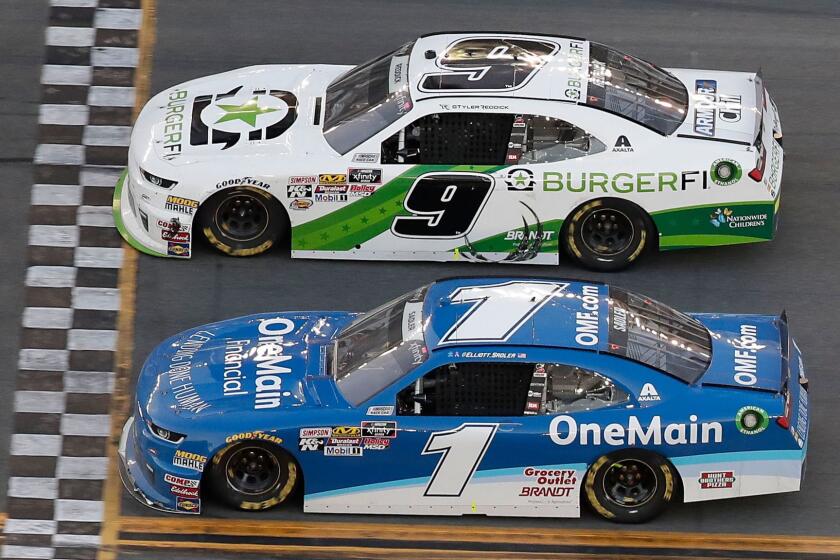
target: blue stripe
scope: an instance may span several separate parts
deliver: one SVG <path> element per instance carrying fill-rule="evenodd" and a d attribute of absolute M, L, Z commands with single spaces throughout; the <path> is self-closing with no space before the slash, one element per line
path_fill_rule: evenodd
<path fill-rule="evenodd" d="M 748 461 L 777 461 L 781 460 L 802 461 L 805 454 L 804 450 L 763 450 L 761 451 L 735 452 L 674 457 L 668 458 L 675 466 L 697 464 L 721 462 Z"/>

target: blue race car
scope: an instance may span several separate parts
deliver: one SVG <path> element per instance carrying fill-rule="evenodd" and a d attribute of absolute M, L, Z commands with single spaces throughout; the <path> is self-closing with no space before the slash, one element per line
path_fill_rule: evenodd
<path fill-rule="evenodd" d="M 170 512 L 197 513 L 209 495 L 239 509 L 262 511 L 302 492 L 306 512 L 577 517 L 584 499 L 600 516 L 618 522 L 640 522 L 656 516 L 671 500 L 697 501 L 800 490 L 809 427 L 807 382 L 800 351 L 788 334 L 786 316 L 683 314 L 642 295 L 598 283 L 552 279 L 486 278 L 443 279 L 408 293 L 368 313 L 322 312 L 265 313 L 201 326 L 167 339 L 151 354 L 140 373 L 133 417 L 126 423 L 120 444 L 121 472 L 128 491 L 148 506 Z"/>

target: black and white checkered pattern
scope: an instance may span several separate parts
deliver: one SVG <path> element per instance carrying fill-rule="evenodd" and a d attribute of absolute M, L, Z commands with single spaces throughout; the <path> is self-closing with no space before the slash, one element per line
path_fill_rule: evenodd
<path fill-rule="evenodd" d="M 113 387 L 119 304 L 118 275 L 123 256 L 120 237 L 114 227 L 111 210 L 113 186 L 126 159 L 135 94 L 133 85 L 138 59 L 138 32 L 141 20 L 140 0 L 50 0 L 50 19 L 46 34 L 46 54 L 42 74 L 42 95 L 31 201 L 26 295 L 10 451 L 8 501 L 2 558 L 62 558 L 80 560 L 95 559 L 103 513 L 102 490 L 108 471 L 107 449 L 110 427 L 109 406 Z"/>

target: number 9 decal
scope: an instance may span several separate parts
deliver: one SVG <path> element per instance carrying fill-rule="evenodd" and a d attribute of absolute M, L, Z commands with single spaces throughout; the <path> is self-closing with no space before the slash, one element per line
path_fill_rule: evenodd
<path fill-rule="evenodd" d="M 462 237 L 470 232 L 493 190 L 494 182 L 493 178 L 487 175 L 475 173 L 429 173 L 418 178 L 409 190 L 403 203 L 405 209 L 413 215 L 394 218 L 391 228 L 392 233 L 398 237 L 452 239 Z"/>

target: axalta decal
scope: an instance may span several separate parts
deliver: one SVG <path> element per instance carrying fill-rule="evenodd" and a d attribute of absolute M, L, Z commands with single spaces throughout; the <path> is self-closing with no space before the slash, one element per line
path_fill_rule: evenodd
<path fill-rule="evenodd" d="M 553 172 L 547 171 L 542 174 L 543 190 L 547 192 L 600 193 L 613 193 L 626 194 L 634 192 L 641 193 L 674 192 L 686 191 L 690 188 L 708 189 L 708 175 L 707 171 L 657 172 L 647 172 L 635 173 L 623 172 L 611 174 L 602 172 Z"/>
<path fill-rule="evenodd" d="M 178 348 L 171 358 L 168 371 L 166 373 L 177 407 L 197 414 L 211 406 L 203 400 L 196 391 L 191 379 L 192 363 L 193 356 L 214 336 L 208 331 L 197 331 L 178 344 Z"/>
<path fill-rule="evenodd" d="M 599 445 L 603 444 L 612 446 L 641 445 L 677 445 L 719 443 L 723 442 L 723 426 L 718 422 L 706 422 L 698 423 L 698 416 L 693 414 L 689 416 L 689 422 L 669 423 L 663 427 L 660 415 L 655 416 L 644 426 L 636 416 L 630 416 L 626 424 L 611 423 L 605 426 L 597 423 L 578 423 L 574 417 L 567 415 L 560 415 L 553 418 L 550 424 L 549 435 L 553 443 L 561 446 L 572 445 Z"/>

